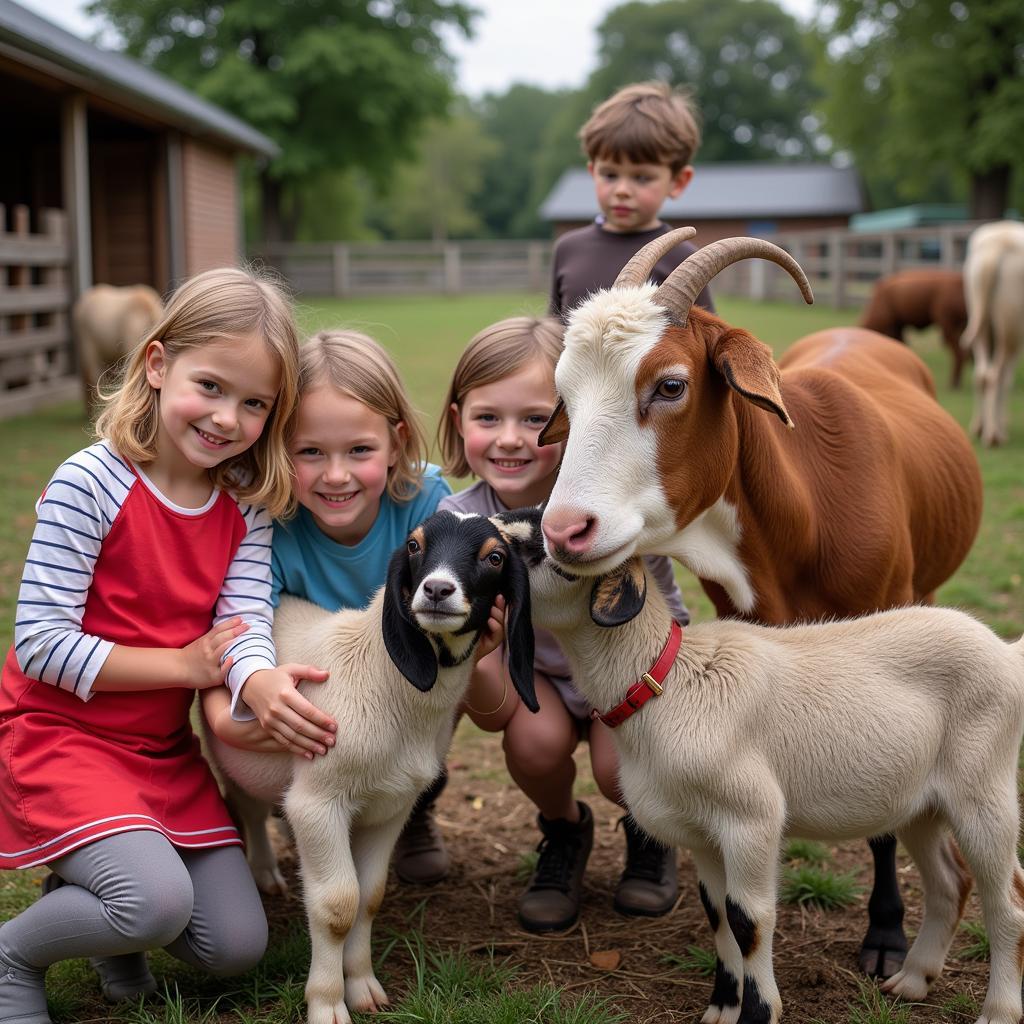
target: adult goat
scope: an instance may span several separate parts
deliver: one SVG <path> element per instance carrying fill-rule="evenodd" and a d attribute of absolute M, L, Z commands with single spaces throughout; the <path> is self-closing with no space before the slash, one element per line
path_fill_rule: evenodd
<path fill-rule="evenodd" d="M 773 625 L 847 616 L 931 600 L 936 588 L 951 576 L 968 552 L 980 523 L 982 488 L 976 457 L 963 431 L 937 402 L 930 372 L 910 349 L 856 326 L 822 331 L 795 342 L 776 367 L 770 349 L 751 335 L 692 305 L 694 296 L 725 266 L 748 257 L 764 257 L 786 268 L 811 302 L 810 288 L 802 271 L 789 254 L 762 239 L 732 238 L 709 244 L 689 258 L 658 288 L 644 282 L 662 249 L 694 234 L 693 228 L 682 228 L 651 242 L 628 263 L 612 288 L 596 294 L 572 313 L 555 376 L 559 402 L 540 442 L 567 441 L 562 466 L 544 515 L 544 531 L 552 558 L 573 574 L 600 575 L 637 553 L 670 554 L 697 575 L 719 614 Z M 898 970 L 907 950 L 895 865 L 895 840 L 889 836 L 874 839 L 875 881 L 860 962 L 864 971 L 888 977 Z"/>
<path fill-rule="evenodd" d="M 989 448 L 1008 441 L 1008 404 L 1016 363 L 1024 343 L 1024 225 L 1010 220 L 980 226 L 970 235 L 964 269 L 965 287 L 969 319 L 960 344 L 974 353 L 975 400 L 971 431 Z"/>

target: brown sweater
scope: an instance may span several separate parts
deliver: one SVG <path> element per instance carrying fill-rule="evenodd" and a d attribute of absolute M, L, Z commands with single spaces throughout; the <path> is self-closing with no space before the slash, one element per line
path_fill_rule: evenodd
<path fill-rule="evenodd" d="M 595 291 L 610 287 L 626 262 L 646 244 L 671 229 L 664 224 L 645 232 L 621 233 L 610 232 L 596 223 L 563 234 L 555 243 L 552 264 L 552 284 L 549 313 L 565 321 L 570 311 Z M 650 275 L 650 280 L 660 285 L 682 261 L 697 250 L 690 242 L 682 242 L 658 261 Z M 715 312 L 709 289 L 705 288 L 695 302 L 710 312 Z"/>

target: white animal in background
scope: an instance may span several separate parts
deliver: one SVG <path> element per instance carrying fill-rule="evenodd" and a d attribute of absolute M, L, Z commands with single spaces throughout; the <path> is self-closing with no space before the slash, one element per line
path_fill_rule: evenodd
<path fill-rule="evenodd" d="M 366 609 L 332 613 L 296 598 L 284 598 L 275 616 L 274 639 L 280 660 L 317 664 L 331 672 L 326 683 L 301 685 L 304 695 L 337 720 L 337 744 L 312 761 L 285 753 L 261 753 L 229 747 L 206 730 L 211 751 L 223 772 L 252 797 L 246 809 L 251 815 L 256 801 L 265 802 L 257 818 L 244 822 L 249 839 L 262 833 L 264 842 L 254 847 L 273 858 L 265 839 L 266 805 L 282 801 L 296 842 L 312 944 L 312 958 L 306 989 L 309 1024 L 349 1024 L 351 1011 L 374 1011 L 386 1005 L 388 999 L 371 966 L 371 927 L 384 893 L 390 854 L 418 796 L 438 774 L 450 743 L 457 707 L 470 680 L 476 646 L 497 594 L 505 595 L 510 678 L 525 705 L 538 709 L 533 686 L 533 639 L 525 568 L 494 525 L 484 517 L 441 512 L 426 519 L 391 558 L 386 584 Z"/>
<path fill-rule="evenodd" d="M 100 283 L 84 291 L 72 308 L 72 320 L 78 365 L 87 413 L 95 402 L 97 385 L 101 375 L 131 351 L 146 335 L 163 314 L 163 307 L 159 294 L 147 285 L 116 287 Z"/>
<path fill-rule="evenodd" d="M 1016 363 L 1024 344 L 1024 223 L 1001 221 L 979 227 L 970 235 L 964 267 L 964 280 L 968 319 L 960 344 L 973 352 L 975 365 L 974 373 L 975 399 L 971 430 L 988 447 L 1008 442 L 1009 395 L 1012 388 Z"/>
<path fill-rule="evenodd" d="M 989 989 L 977 1024 L 1019 1024 L 1024 947 L 1024 874 L 1017 861 L 1018 818 L 1017 762 L 1024 725 L 1024 640 L 1007 645 L 977 620 L 956 610 L 914 606 L 816 625 L 771 628 L 731 619 L 688 627 L 674 656 L 665 639 L 679 640 L 667 606 L 637 557 L 601 577 L 575 577 L 549 559 L 544 550 L 539 509 L 521 509 L 492 517 L 527 562 L 534 623 L 553 632 L 569 658 L 582 693 L 614 728 L 623 792 L 629 811 L 645 831 L 663 843 L 690 848 L 719 958 L 715 989 L 704 1023 L 733 1024 L 738 1020 L 775 1024 L 783 1009 L 773 973 L 772 950 L 780 843 L 788 835 L 831 840 L 895 833 L 920 870 L 924 893 L 924 920 L 901 969 L 881 987 L 911 1002 L 923 999 L 942 969 L 972 884 L 963 857 L 978 883 L 991 954 Z M 666 672 L 659 654 L 668 648 Z"/>

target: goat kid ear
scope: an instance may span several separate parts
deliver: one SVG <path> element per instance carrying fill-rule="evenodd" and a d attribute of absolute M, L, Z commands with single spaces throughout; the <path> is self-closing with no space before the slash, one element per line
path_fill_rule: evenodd
<path fill-rule="evenodd" d="M 395 551 L 389 562 L 382 611 L 382 633 L 386 649 L 392 661 L 402 675 L 421 692 L 429 691 L 436 681 L 437 659 L 435 651 L 408 611 L 408 595 L 411 589 L 411 574 L 407 552 L 404 547 Z"/>
<path fill-rule="evenodd" d="M 534 667 L 535 645 L 531 614 L 529 582 L 526 566 L 520 556 L 513 551 L 509 556 L 506 568 L 507 580 L 504 594 L 506 602 L 505 637 L 508 654 L 508 667 L 512 682 L 523 704 L 532 712 L 537 712 L 539 707 L 534 684 Z"/>
<path fill-rule="evenodd" d="M 597 579 L 592 589 L 590 601 L 591 618 L 598 625 L 604 627 L 617 627 L 633 619 L 642 609 L 646 600 L 646 579 L 643 562 L 639 556 L 634 556 L 615 569 Z"/>
<path fill-rule="evenodd" d="M 732 389 L 754 404 L 777 415 L 786 427 L 793 428 L 794 424 L 785 407 L 780 391 L 781 377 L 770 348 L 746 331 L 732 328 L 720 336 L 713 349 L 712 362 Z"/>
<path fill-rule="evenodd" d="M 549 419 L 538 436 L 538 446 L 550 445 L 564 442 L 568 439 L 570 426 L 568 417 L 563 401 L 559 399 Z"/>

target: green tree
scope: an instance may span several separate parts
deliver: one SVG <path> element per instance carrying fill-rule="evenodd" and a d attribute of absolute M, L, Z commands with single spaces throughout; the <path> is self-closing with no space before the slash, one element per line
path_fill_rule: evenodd
<path fill-rule="evenodd" d="M 932 197 L 958 180 L 968 186 L 972 216 L 980 219 L 1001 218 L 1007 206 L 1014 172 L 1024 168 L 1024 5 L 1014 0 L 833 0 L 821 20 L 822 37 L 829 39 L 825 75 L 830 87 L 826 106 L 828 133 L 853 152 L 869 181 L 883 179 L 896 183 L 896 193 L 905 201 Z"/>
<path fill-rule="evenodd" d="M 702 162 L 806 158 L 815 156 L 823 143 L 816 134 L 817 123 L 811 113 L 821 94 L 812 79 L 817 41 L 772 0 L 662 0 L 656 3 L 630 2 L 611 10 L 598 29 L 600 40 L 599 63 L 585 90 L 591 106 L 630 82 L 656 79 L 692 89 L 703 120 Z"/>
<path fill-rule="evenodd" d="M 451 238 L 478 237 L 483 231 L 483 222 L 477 210 L 482 187 L 484 163 L 497 151 L 497 143 L 485 135 L 477 119 L 467 113 L 459 113 L 447 119 L 431 121 L 427 126 L 417 146 L 417 159 L 399 166 L 392 177 L 389 189 L 381 199 L 371 220 L 380 224 L 390 236 L 407 239 L 429 239 L 441 241 Z"/>
<path fill-rule="evenodd" d="M 293 237 L 301 216 L 299 183 L 327 170 L 359 167 L 378 181 L 384 180 L 396 162 L 411 155 L 417 134 L 428 119 L 444 113 L 451 96 L 451 64 L 440 34 L 449 25 L 469 35 L 473 9 L 457 0 L 289 0 L 288 4 L 253 0 L 93 0 L 88 12 L 104 17 L 124 40 L 126 51 L 254 125 L 278 143 L 282 153 L 259 172 L 263 233 L 268 240 Z"/>

